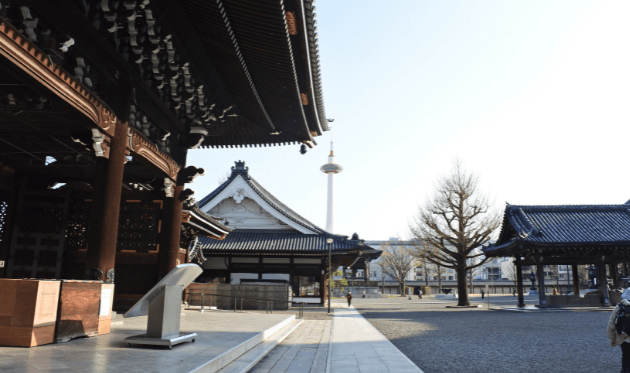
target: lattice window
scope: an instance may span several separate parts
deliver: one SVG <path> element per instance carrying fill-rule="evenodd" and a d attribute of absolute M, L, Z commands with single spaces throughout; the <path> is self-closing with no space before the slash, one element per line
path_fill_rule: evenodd
<path fill-rule="evenodd" d="M 7 217 L 8 203 L 5 201 L 0 201 L 0 242 L 1 244 L 3 238 L 5 225 L 7 221 Z"/>
<path fill-rule="evenodd" d="M 141 202 L 124 202 L 121 206 L 118 232 L 117 251 L 126 250 L 132 250 L 138 252 L 145 252 L 157 250 L 159 241 L 159 229 L 161 214 L 161 202 L 143 201 Z"/>
<path fill-rule="evenodd" d="M 28 207 L 23 210 L 22 224 L 19 228 L 19 232 L 58 234 L 61 229 L 61 226 L 63 214 L 63 209 L 58 207 Z"/>
<path fill-rule="evenodd" d="M 70 203 L 69 210 L 68 223 L 67 223 L 65 243 L 65 250 L 70 250 L 74 251 L 84 249 L 87 247 L 87 236 L 91 203 L 86 201 L 74 200 Z"/>

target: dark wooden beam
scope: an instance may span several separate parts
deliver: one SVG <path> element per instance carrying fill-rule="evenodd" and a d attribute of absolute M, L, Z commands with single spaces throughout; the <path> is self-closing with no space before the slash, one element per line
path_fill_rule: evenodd
<path fill-rule="evenodd" d="M 547 306 L 546 296 L 544 272 L 543 268 L 544 264 L 548 264 L 547 263 L 539 262 L 537 264 L 537 272 L 539 292 L 539 303 L 538 307 L 542 308 L 546 308 Z"/>
<path fill-rule="evenodd" d="M 518 302 L 517 306 L 520 307 L 525 307 L 524 299 L 523 284 L 523 280 L 521 263 L 520 259 L 517 258 L 515 262 L 517 275 L 517 284 Z"/>
<path fill-rule="evenodd" d="M 132 77 L 132 83 L 134 90 L 134 103 L 157 125 L 162 129 L 171 133 L 185 133 L 184 127 L 173 113 L 164 106 L 161 100 L 144 82 L 128 62 L 123 59 L 115 48 L 96 30 L 85 16 L 82 11 L 78 9 L 72 0 L 59 0 L 60 6 L 56 6 L 48 0 L 26 0 L 27 4 L 34 9 L 51 25 L 59 31 L 75 39 L 75 43 L 72 47 L 79 51 L 95 67 L 109 78 L 110 84 L 118 80 L 114 71 L 118 71 L 120 77 L 124 74 Z M 122 107 L 111 107 L 119 117 L 126 108 Z"/>

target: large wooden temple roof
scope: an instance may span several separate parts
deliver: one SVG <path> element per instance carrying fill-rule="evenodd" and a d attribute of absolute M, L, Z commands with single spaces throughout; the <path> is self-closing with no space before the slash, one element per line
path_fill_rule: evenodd
<path fill-rule="evenodd" d="M 315 22 L 313 18 L 313 8 L 310 0 L 268 1 L 256 1 L 228 0 L 212 1 L 190 0 L 181 3 L 201 44 L 237 106 L 239 115 L 235 117 L 228 117 L 227 121 L 213 128 L 201 145 L 205 147 L 226 146 L 253 144 L 276 144 L 285 142 L 308 141 L 328 129 L 322 98 Z M 229 130 L 237 127 L 238 131 Z"/>
<path fill-rule="evenodd" d="M 547 251 L 569 250 L 574 251 L 586 250 L 588 251 L 599 248 L 630 248 L 630 205 L 573 205 L 551 206 L 526 206 L 506 205 L 502 229 L 498 241 L 482 250 L 488 256 L 506 256 L 528 249 L 535 248 Z"/>
<path fill-rule="evenodd" d="M 130 162 L 125 167 L 125 182 L 145 183 L 171 176 L 184 164 L 186 149 L 200 147 L 230 147 L 298 144 L 315 145 L 314 137 L 329 129 L 325 116 L 321 86 L 314 7 L 311 0 L 215 0 L 143 0 L 127 1 L 83 0 L 33 0 L 26 2 L 0 2 L 0 120 L 3 124 L 0 134 L 0 161 L 20 171 L 45 175 L 60 181 L 93 179 L 96 156 L 97 138 L 104 135 L 103 146 L 108 145 L 114 132 L 112 122 L 129 110 L 130 136 L 150 150 L 151 158 L 130 147 Z M 131 110 L 120 93 L 131 90 Z M 46 157 L 57 160 L 49 167 Z M 152 160 L 163 159 L 161 167 Z"/>

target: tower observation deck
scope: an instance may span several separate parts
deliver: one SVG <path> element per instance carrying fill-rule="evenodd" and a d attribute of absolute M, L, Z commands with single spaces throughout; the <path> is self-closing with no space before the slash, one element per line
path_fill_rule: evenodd
<path fill-rule="evenodd" d="M 333 203 L 334 198 L 333 191 L 333 175 L 343 171 L 342 167 L 334 162 L 333 143 L 331 140 L 330 154 L 328 158 L 328 163 L 320 167 L 320 170 L 328 175 L 328 185 L 327 208 L 327 215 L 326 230 L 330 233 L 334 233 Z"/>

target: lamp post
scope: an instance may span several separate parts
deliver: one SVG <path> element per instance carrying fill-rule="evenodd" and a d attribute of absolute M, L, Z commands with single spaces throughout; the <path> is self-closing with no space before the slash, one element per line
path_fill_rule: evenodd
<path fill-rule="evenodd" d="M 567 296 L 568 296 L 570 291 L 571 275 L 569 271 L 569 266 L 568 264 L 566 265 L 567 271 Z"/>
<path fill-rule="evenodd" d="M 536 275 L 532 270 L 529 277 L 532 284 L 529 294 L 538 294 L 538 291 L 535 285 Z"/>
<path fill-rule="evenodd" d="M 587 269 L 588 270 L 589 284 L 589 289 L 597 289 L 596 280 L 595 281 L 597 274 L 597 267 L 596 267 L 591 264 Z"/>
<path fill-rule="evenodd" d="M 328 237 L 327 241 L 329 254 L 328 282 L 328 313 L 331 313 L 331 283 L 332 279 L 331 262 L 331 257 L 332 245 L 333 239 Z"/>

